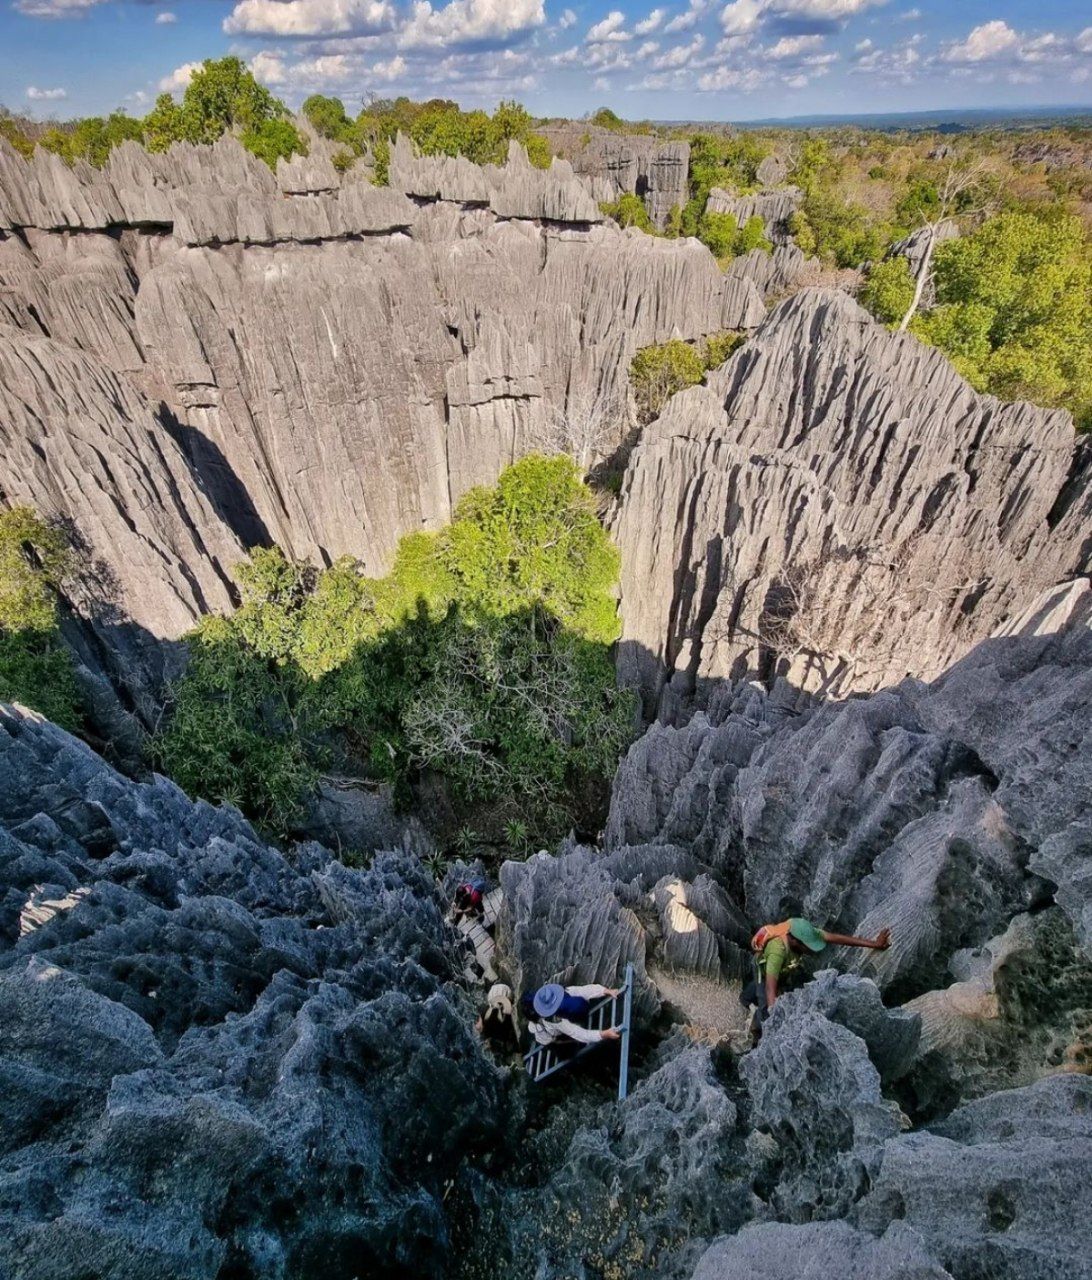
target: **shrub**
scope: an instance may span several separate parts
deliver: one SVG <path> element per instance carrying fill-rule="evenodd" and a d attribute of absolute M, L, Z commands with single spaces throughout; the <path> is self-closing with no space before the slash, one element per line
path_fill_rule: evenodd
<path fill-rule="evenodd" d="M 947 352 L 973 385 L 1007 398 L 1026 397 L 1044 405 L 1070 408 L 1080 426 L 1092 426 L 1092 245 L 1078 217 L 1054 211 L 1044 213 L 1010 212 L 991 218 L 972 234 L 938 245 L 934 259 L 937 305 L 930 313 L 914 318 L 913 332 Z"/>
<path fill-rule="evenodd" d="M 741 346 L 746 339 L 745 333 L 735 331 L 725 331 L 708 336 L 704 339 L 702 356 L 703 364 L 706 371 L 719 367 Z"/>
<path fill-rule="evenodd" d="M 613 591 L 619 556 L 595 517 L 594 501 L 568 457 L 529 457 L 507 470 L 494 487 L 471 490 L 459 504 L 452 524 L 437 534 L 417 533 L 401 539 L 390 575 L 367 580 L 347 558 L 320 574 L 291 562 L 277 549 L 257 551 L 238 573 L 244 601 L 232 618 L 208 618 L 190 638 L 190 665 L 175 690 L 173 715 L 156 744 L 157 758 L 181 784 L 211 799 L 230 799 L 276 833 L 289 831 L 321 770 L 335 763 L 391 782 L 405 801 L 423 770 L 442 775 L 460 822 L 479 805 L 499 806 L 551 839 L 579 820 L 588 789 L 603 791 L 629 733 L 633 703 L 615 689 L 610 647 L 619 630 Z"/>
<path fill-rule="evenodd" d="M 599 208 L 604 215 L 612 218 L 623 227 L 635 227 L 649 234 L 655 234 L 655 228 L 642 200 L 638 195 L 624 192 L 614 203 L 602 203 Z"/>
<path fill-rule="evenodd" d="M 705 211 L 701 217 L 698 229 L 698 237 L 710 250 L 719 261 L 730 259 L 733 255 L 738 229 L 738 222 L 734 214 Z"/>
<path fill-rule="evenodd" d="M 657 416 L 670 397 L 685 388 L 701 382 L 705 369 L 701 356 L 693 346 L 679 339 L 673 339 L 663 345 L 646 347 L 638 352 L 631 363 L 630 374 L 637 403 L 638 417 L 643 424 L 649 422 Z"/>
<path fill-rule="evenodd" d="M 77 729 L 81 720 L 80 699 L 71 657 L 60 636 L 57 615 L 57 592 L 71 569 L 72 559 L 68 541 L 62 531 L 45 523 L 28 507 L 19 507 L 0 513 L 0 701 L 17 701 L 34 709 L 67 729 Z"/>
<path fill-rule="evenodd" d="M 870 271 L 867 280 L 860 290 L 859 300 L 874 316 L 885 324 L 894 325 L 901 321 L 912 303 L 915 289 L 915 281 L 909 263 L 905 257 L 897 256 L 875 264 Z"/>

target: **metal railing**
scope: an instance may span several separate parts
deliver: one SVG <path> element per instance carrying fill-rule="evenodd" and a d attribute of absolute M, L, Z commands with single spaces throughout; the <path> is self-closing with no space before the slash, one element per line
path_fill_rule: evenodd
<path fill-rule="evenodd" d="M 617 996 L 606 996 L 591 1006 L 585 1019 L 588 1029 L 597 1030 L 614 1029 L 620 1032 L 619 1049 L 620 1053 L 618 1099 L 623 1101 L 628 1095 L 628 1064 L 632 1016 L 634 974 L 632 964 L 627 964 L 624 985 Z M 601 1045 L 603 1041 L 585 1045 L 570 1041 L 561 1050 L 556 1044 L 535 1046 L 524 1055 L 525 1068 L 532 1081 L 538 1083 L 571 1065 Z"/>

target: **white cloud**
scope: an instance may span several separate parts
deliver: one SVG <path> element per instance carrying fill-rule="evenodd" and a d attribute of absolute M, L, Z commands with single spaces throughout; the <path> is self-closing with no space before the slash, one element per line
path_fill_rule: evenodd
<path fill-rule="evenodd" d="M 239 0 L 223 23 L 223 30 L 229 34 L 295 36 L 376 33 L 391 29 L 396 20 L 396 12 L 389 0 Z"/>
<path fill-rule="evenodd" d="M 613 10 L 604 18 L 589 29 L 586 36 L 587 43 L 592 44 L 612 42 L 624 42 L 632 39 L 632 35 L 622 29 L 626 20 L 625 14 L 618 10 Z"/>
<path fill-rule="evenodd" d="M 250 60 L 249 67 L 254 76 L 264 84 L 274 86 L 286 83 L 288 77 L 282 56 L 278 53 L 262 50 Z"/>
<path fill-rule="evenodd" d="M 964 41 L 953 43 L 947 46 L 942 56 L 946 62 L 975 63 L 995 58 L 1014 51 L 1018 44 L 1018 35 L 1004 20 L 994 20 L 975 27 Z"/>
<path fill-rule="evenodd" d="M 767 6 L 767 0 L 734 0 L 722 10 L 720 21 L 726 35 L 733 36 L 748 35 L 756 30 Z"/>
<path fill-rule="evenodd" d="M 156 16 L 154 21 L 156 25 L 171 25 L 177 23 L 177 16 L 173 12 L 167 11 L 161 11 Z"/>
<path fill-rule="evenodd" d="M 676 46 L 654 60 L 653 67 L 658 70 L 662 70 L 683 67 L 689 64 L 705 45 L 705 39 L 700 33 L 695 35 L 689 44 Z"/>
<path fill-rule="evenodd" d="M 867 49 L 858 48 L 854 65 L 850 69 L 853 74 L 875 73 L 887 80 L 895 80 L 903 84 L 912 84 L 920 68 L 921 57 L 916 47 L 923 38 L 919 35 L 889 49 L 873 48 L 870 43 Z"/>
<path fill-rule="evenodd" d="M 559 18 L 558 25 L 563 30 L 572 27 L 577 21 L 577 14 L 570 8 L 566 8 Z"/>
<path fill-rule="evenodd" d="M 705 14 L 713 5 L 713 0 L 690 0 L 688 9 L 670 20 L 664 28 L 666 35 L 687 30 L 693 27 L 701 16 Z"/>
<path fill-rule="evenodd" d="M 1075 44 L 1077 51 L 1083 54 L 1092 54 L 1092 26 L 1081 31 L 1080 34 L 1076 37 Z"/>
<path fill-rule="evenodd" d="M 744 92 L 750 92 L 767 82 L 768 77 L 760 68 L 750 67 L 743 68 L 722 66 L 713 71 L 708 72 L 699 77 L 697 87 L 703 91 L 719 91 L 732 89 Z"/>
<path fill-rule="evenodd" d="M 645 18 L 635 24 L 635 30 L 638 35 L 647 35 L 657 30 L 661 25 L 666 15 L 666 11 L 662 8 L 654 8 Z"/>
<path fill-rule="evenodd" d="M 406 48 L 448 46 L 481 43 L 499 43 L 524 35 L 546 22 L 544 0 L 455 0 L 435 10 L 427 0 L 415 0 L 409 21 L 400 34 L 399 45 Z"/>
<path fill-rule="evenodd" d="M 913 22 L 922 19 L 922 11 L 918 8 L 912 8 L 895 15 L 894 20 L 898 22 Z"/>
<path fill-rule="evenodd" d="M 819 35 L 801 35 L 792 37 L 783 37 L 766 51 L 767 55 L 776 60 L 782 60 L 796 58 L 803 54 L 820 47 L 823 42 L 823 37 Z"/>
<path fill-rule="evenodd" d="M 26 16 L 48 19 L 61 19 L 81 16 L 88 10 L 104 0 L 14 0 L 13 8 Z"/>
<path fill-rule="evenodd" d="M 642 59 L 650 57 L 658 51 L 660 47 L 660 42 L 656 40 L 649 40 L 643 42 L 635 52 L 635 58 Z"/>
<path fill-rule="evenodd" d="M 790 88 L 799 89 L 806 87 L 809 82 L 808 75 L 801 73 L 797 73 L 784 78 L 783 83 Z"/>
<path fill-rule="evenodd" d="M 888 0 L 765 0 L 764 7 L 773 13 L 829 22 L 839 21 L 853 16 L 869 8 L 881 6 Z"/>
<path fill-rule="evenodd" d="M 603 92 L 608 91 L 611 87 L 610 81 L 604 76 L 598 76 L 593 82 L 593 89 L 598 92 Z"/>
<path fill-rule="evenodd" d="M 406 60 L 399 54 L 388 60 L 375 62 L 371 68 L 371 73 L 382 80 L 389 81 L 397 80 L 405 74 L 407 67 Z"/>
<path fill-rule="evenodd" d="M 161 92 L 173 93 L 177 91 L 184 91 L 187 87 L 193 74 L 201 68 L 201 62 L 190 62 L 181 65 L 168 75 L 159 81 L 158 87 Z"/>
<path fill-rule="evenodd" d="M 67 91 L 61 87 L 42 89 L 32 85 L 26 88 L 26 98 L 32 101 L 53 101 L 62 100 L 67 97 Z"/>

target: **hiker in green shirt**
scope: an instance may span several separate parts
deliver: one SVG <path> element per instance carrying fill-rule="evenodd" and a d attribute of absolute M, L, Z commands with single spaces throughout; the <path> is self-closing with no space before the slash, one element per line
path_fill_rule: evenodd
<path fill-rule="evenodd" d="M 777 1000 L 779 992 L 801 984 L 807 976 L 806 957 L 822 952 L 828 945 L 860 947 L 881 950 L 889 948 L 891 931 L 885 928 L 873 939 L 837 934 L 820 929 L 804 918 L 792 918 L 779 924 L 765 925 L 755 934 L 751 944 L 754 961 L 754 978 L 743 989 L 740 1000 L 746 1006 L 756 1005 L 756 1012 L 752 1026 L 756 1044 L 761 1032 L 761 1028 Z"/>

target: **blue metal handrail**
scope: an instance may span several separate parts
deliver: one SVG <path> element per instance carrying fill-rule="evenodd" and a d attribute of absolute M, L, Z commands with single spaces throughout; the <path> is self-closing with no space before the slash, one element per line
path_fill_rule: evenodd
<path fill-rule="evenodd" d="M 594 1030 L 614 1029 L 621 1032 L 618 1100 L 625 1100 L 628 1092 L 628 1063 L 632 1017 L 632 1003 L 634 979 L 633 964 L 626 965 L 625 981 L 622 989 L 617 996 L 606 996 L 590 1008 L 587 1015 L 587 1026 Z M 524 1055 L 525 1067 L 533 1082 L 538 1083 L 572 1064 L 603 1043 L 599 1041 L 591 1044 L 581 1045 L 575 1052 L 559 1053 L 555 1045 L 536 1045 Z"/>

